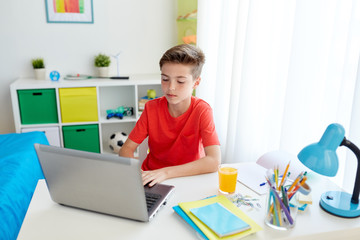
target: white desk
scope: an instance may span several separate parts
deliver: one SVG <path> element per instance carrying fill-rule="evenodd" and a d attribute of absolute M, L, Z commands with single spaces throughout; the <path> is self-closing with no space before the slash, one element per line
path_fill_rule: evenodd
<path fill-rule="evenodd" d="M 179 239 L 183 240 L 200 238 L 192 228 L 187 225 L 171 208 L 181 202 L 197 200 L 217 194 L 218 180 L 217 173 L 196 176 L 171 179 L 164 182 L 175 186 L 175 192 L 168 203 L 151 222 L 147 223 L 138 222 L 58 205 L 51 200 L 44 180 L 40 180 L 37 187 L 17 239 L 55 239 L 85 239 L 89 240 L 94 239 Z M 262 210 L 258 211 L 245 207 L 241 208 L 244 212 L 262 226 L 263 230 L 245 238 L 246 240 L 255 239 L 328 239 L 360 239 L 360 218 L 346 219 L 333 216 L 320 209 L 318 202 L 322 193 L 328 190 L 338 190 L 336 186 L 326 179 L 319 176 L 312 176 L 316 178 L 309 181 L 312 188 L 313 205 L 310 205 L 306 211 L 298 214 L 296 225 L 292 230 L 286 231 L 274 230 L 264 225 L 263 221 L 265 208 L 264 209 L 265 196 L 259 196 L 241 184 L 237 185 L 237 191 L 261 199 Z M 241 172 L 241 164 L 237 165 Z"/>

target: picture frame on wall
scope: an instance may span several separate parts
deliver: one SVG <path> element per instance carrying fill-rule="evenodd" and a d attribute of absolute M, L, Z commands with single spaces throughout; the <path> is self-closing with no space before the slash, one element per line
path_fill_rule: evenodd
<path fill-rule="evenodd" d="M 93 0 L 45 0 L 47 21 L 49 23 L 94 23 L 93 10 Z"/>

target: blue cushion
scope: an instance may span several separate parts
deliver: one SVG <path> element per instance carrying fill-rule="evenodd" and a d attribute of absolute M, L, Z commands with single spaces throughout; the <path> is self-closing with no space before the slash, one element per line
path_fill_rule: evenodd
<path fill-rule="evenodd" d="M 1 221 L 0 228 L 0 239 L 16 239 L 30 202 L 38 180 L 44 177 L 34 148 L 34 143 L 49 144 L 43 132 L 30 132 L 26 133 L 16 134 L 16 133 L 0 135 L 0 217 Z"/>

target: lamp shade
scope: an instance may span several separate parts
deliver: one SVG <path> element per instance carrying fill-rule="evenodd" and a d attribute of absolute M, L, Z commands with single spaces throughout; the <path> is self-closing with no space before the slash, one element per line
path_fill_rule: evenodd
<path fill-rule="evenodd" d="M 343 127 L 339 124 L 334 123 L 329 125 L 318 143 L 314 143 L 307 146 L 298 154 L 298 159 L 307 167 L 317 173 L 330 177 L 335 176 L 338 170 L 339 165 L 336 150 L 340 145 L 343 140 L 345 135 L 345 131 Z"/>

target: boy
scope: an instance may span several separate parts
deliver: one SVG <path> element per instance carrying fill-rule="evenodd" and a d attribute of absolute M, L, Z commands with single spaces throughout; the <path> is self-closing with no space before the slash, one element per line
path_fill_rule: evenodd
<path fill-rule="evenodd" d="M 149 184 L 151 186 L 166 179 L 183 176 L 187 176 L 218 171 L 217 170 L 221 160 L 219 142 L 214 123 L 212 109 L 206 102 L 198 98 L 192 96 L 192 92 L 199 84 L 201 79 L 200 76 L 205 59 L 203 52 L 195 46 L 185 44 L 174 47 L 165 52 L 160 60 L 161 80 L 161 86 L 164 96 L 150 101 L 146 103 L 145 108 L 135 127 L 130 134 L 127 140 L 120 150 L 119 155 L 126 157 L 134 157 L 134 152 L 140 143 L 147 137 L 150 151 L 142 165 L 142 172 L 143 184 Z"/>

